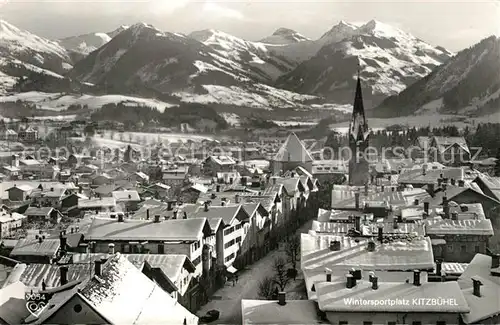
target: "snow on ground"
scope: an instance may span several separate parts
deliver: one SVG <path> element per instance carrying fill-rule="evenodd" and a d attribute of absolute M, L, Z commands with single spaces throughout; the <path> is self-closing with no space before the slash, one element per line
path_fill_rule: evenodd
<path fill-rule="evenodd" d="M 196 142 L 200 142 L 204 140 L 213 140 L 213 137 L 193 134 L 171 133 L 157 133 L 135 132 L 123 132 L 105 131 L 100 135 L 95 135 L 91 140 L 98 146 L 106 146 L 110 148 L 121 148 L 131 144 L 135 144 L 141 146 L 158 143 L 172 143 L 181 142 L 185 143 L 189 140 Z M 83 142 L 84 138 L 79 139 Z M 141 149 L 145 149 L 142 146 Z"/>
<path fill-rule="evenodd" d="M 352 104 L 333 104 L 327 103 L 325 104 L 314 104 L 310 105 L 311 108 L 319 110 L 335 110 L 347 113 L 351 113 L 353 108 Z"/>
<path fill-rule="evenodd" d="M 113 103 L 122 103 L 134 105 L 155 107 L 158 111 L 163 112 L 166 108 L 176 106 L 171 104 L 159 101 L 154 99 L 150 99 L 119 95 L 105 95 L 101 96 L 83 95 L 65 95 L 61 93 L 47 93 L 34 91 L 5 96 L 0 96 L 0 102 L 14 102 L 19 100 L 36 104 L 39 109 L 59 111 L 66 110 L 71 104 L 87 105 L 89 109 L 96 109 L 101 107 L 106 104 Z"/>
<path fill-rule="evenodd" d="M 52 71 L 45 69 L 39 67 L 19 60 L 17 59 L 6 59 L 0 58 L 0 66 L 5 66 L 9 64 L 11 64 L 22 67 L 26 69 L 37 73 L 49 75 L 56 78 L 61 79 L 65 78 L 64 77 Z"/>
<path fill-rule="evenodd" d="M 15 84 L 17 82 L 17 78 L 13 77 L 10 76 L 5 74 L 0 71 L 0 95 L 6 94 L 8 90 L 12 88 Z"/>
<path fill-rule="evenodd" d="M 224 112 L 219 114 L 220 115 L 226 120 L 226 122 L 233 126 L 239 126 L 241 125 L 241 121 L 240 116 L 234 113 L 230 113 Z"/>
<path fill-rule="evenodd" d="M 271 122 L 273 122 L 279 126 L 283 127 L 290 126 L 313 126 L 317 124 L 317 122 L 304 122 L 291 120 L 285 121 L 274 120 Z"/>

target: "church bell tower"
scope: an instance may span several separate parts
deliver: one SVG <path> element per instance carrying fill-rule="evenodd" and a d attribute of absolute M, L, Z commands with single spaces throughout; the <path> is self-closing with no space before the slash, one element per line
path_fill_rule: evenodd
<path fill-rule="evenodd" d="M 370 132 L 366 121 L 362 95 L 361 83 L 358 70 L 357 82 L 352 115 L 349 128 L 349 144 L 351 152 L 351 158 L 349 162 L 349 185 L 354 186 L 362 186 L 370 182 L 369 165 L 365 155 L 366 150 L 369 145 L 368 137 Z"/>

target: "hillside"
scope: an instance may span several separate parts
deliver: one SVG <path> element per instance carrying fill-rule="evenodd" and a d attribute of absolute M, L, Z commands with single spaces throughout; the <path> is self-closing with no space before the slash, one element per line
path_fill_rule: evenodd
<path fill-rule="evenodd" d="M 305 41 L 309 41 L 310 39 L 291 29 L 287 28 L 279 28 L 271 35 L 264 38 L 259 41 L 260 43 L 271 44 L 283 45 L 288 44 L 293 44 Z"/>
<path fill-rule="evenodd" d="M 387 98 L 372 112 L 377 116 L 403 116 L 413 114 L 424 114 L 433 112 L 454 113 L 466 113 L 476 115 L 482 115 L 500 111 L 500 39 L 492 35 L 475 45 L 460 52 L 443 65 L 435 69 L 431 74 L 415 83 L 397 95 Z"/>
<path fill-rule="evenodd" d="M 386 97 L 398 93 L 411 84 L 430 73 L 432 69 L 446 61 L 452 54 L 444 49 L 434 47 L 411 35 L 391 26 L 372 20 L 366 24 L 358 26 L 341 22 L 339 25 L 335 26 L 321 38 L 325 44 L 314 56 L 303 62 L 293 71 L 280 77 L 275 86 L 297 92 L 306 93 L 323 96 L 338 103 L 350 103 L 352 99 L 352 90 L 355 86 L 355 77 L 359 66 L 361 77 L 363 81 L 365 104 L 367 108 L 371 108 Z"/>

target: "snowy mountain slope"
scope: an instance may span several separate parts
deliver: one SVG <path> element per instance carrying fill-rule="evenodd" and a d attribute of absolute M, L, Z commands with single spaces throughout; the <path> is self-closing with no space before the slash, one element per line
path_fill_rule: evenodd
<path fill-rule="evenodd" d="M 86 56 L 111 40 L 115 36 L 124 30 L 125 30 L 130 26 L 120 26 L 119 28 L 111 32 L 105 33 L 100 32 L 92 33 L 76 36 L 69 37 L 58 40 L 58 43 L 67 50 L 81 55 L 82 58 Z"/>
<path fill-rule="evenodd" d="M 197 31 L 190 34 L 188 36 L 197 40 L 208 46 L 216 52 L 215 58 L 228 64 L 235 70 L 245 71 L 249 71 L 251 76 L 262 82 L 272 82 L 281 75 L 292 70 L 296 65 L 268 51 L 264 43 L 256 42 L 251 42 L 220 31 L 211 29 L 207 30 Z"/>
<path fill-rule="evenodd" d="M 15 59 L 46 69 L 51 70 L 57 73 L 63 73 L 71 67 L 71 60 L 66 50 L 57 43 L 35 35 L 27 31 L 21 30 L 5 21 L 0 19 L 0 57 L 7 59 Z"/>
<path fill-rule="evenodd" d="M 292 44 L 310 40 L 310 39 L 291 29 L 285 28 L 279 28 L 271 35 L 260 40 L 260 43 L 281 45 Z"/>
<path fill-rule="evenodd" d="M 357 26 L 342 22 L 323 35 L 321 39 L 325 45 L 310 59 L 303 62 L 293 71 L 281 77 L 277 81 L 276 86 L 302 93 L 308 93 L 323 96 L 341 103 L 352 103 L 352 91 L 355 85 L 355 78 L 359 65 L 361 70 L 360 75 L 363 81 L 365 103 L 368 108 L 372 107 L 386 97 L 398 93 L 414 82 L 430 73 L 432 69 L 441 64 L 453 55 L 449 52 L 440 48 L 435 48 L 411 35 L 391 26 L 373 20 L 363 25 Z"/>
<path fill-rule="evenodd" d="M 266 80 L 264 71 L 254 67 L 261 65 L 273 66 L 271 63 L 261 63 L 261 55 L 266 53 L 265 48 L 257 44 L 240 40 L 225 34 L 204 33 L 205 41 L 213 46 L 206 45 L 193 38 L 178 34 L 162 32 L 147 24 L 139 23 L 122 32 L 100 48 L 75 65 L 69 76 L 83 82 L 90 82 L 110 91 L 117 91 L 138 94 L 146 90 L 168 95 L 175 94 L 183 100 L 191 102 L 220 103 L 272 109 L 272 105 L 301 106 L 308 100 L 317 101 L 317 97 L 294 94 L 264 85 L 262 79 Z M 203 35 L 197 34 L 198 39 Z"/>
<path fill-rule="evenodd" d="M 426 113 L 432 110 L 444 113 L 448 112 L 471 113 L 478 115 L 500 112 L 500 39 L 492 36 L 467 49 L 463 50 L 444 64 L 438 67 L 429 75 L 413 84 L 397 95 L 387 98 L 374 110 L 374 114 L 381 116 L 407 115 L 415 113 Z"/>

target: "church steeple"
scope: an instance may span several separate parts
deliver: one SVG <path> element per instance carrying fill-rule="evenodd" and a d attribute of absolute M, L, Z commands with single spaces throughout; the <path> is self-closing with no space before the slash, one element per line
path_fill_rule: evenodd
<path fill-rule="evenodd" d="M 350 134 L 354 139 L 356 141 L 365 140 L 368 130 L 368 126 L 366 122 L 362 93 L 359 63 L 358 65 L 357 82 L 355 95 L 353 107 L 353 111 L 351 120 L 350 125 Z"/>

